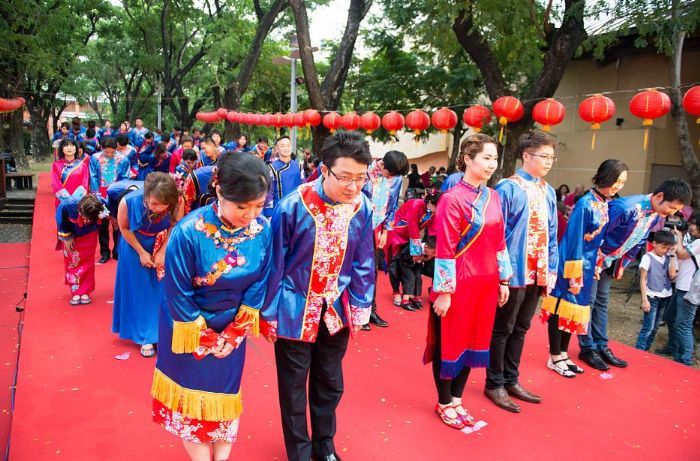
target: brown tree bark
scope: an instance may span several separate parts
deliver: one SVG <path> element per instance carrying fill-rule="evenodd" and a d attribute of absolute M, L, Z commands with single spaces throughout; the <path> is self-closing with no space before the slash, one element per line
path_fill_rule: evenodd
<path fill-rule="evenodd" d="M 452 133 L 453 139 L 453 145 L 447 170 L 447 173 L 450 174 L 456 171 L 456 161 L 460 151 L 460 141 L 465 131 L 462 123 L 459 120 Z"/>
<path fill-rule="evenodd" d="M 10 150 L 17 163 L 18 169 L 25 170 L 29 170 L 29 163 L 26 155 L 23 137 L 24 128 L 23 127 L 23 110 L 18 110 L 8 114 L 9 120 L 10 144 Z"/>

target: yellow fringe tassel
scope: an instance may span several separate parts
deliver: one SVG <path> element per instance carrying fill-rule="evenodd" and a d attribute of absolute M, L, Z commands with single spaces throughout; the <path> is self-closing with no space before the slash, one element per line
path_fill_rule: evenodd
<path fill-rule="evenodd" d="M 576 260 L 574 261 L 566 261 L 564 268 L 564 278 L 569 279 L 582 277 L 583 273 L 583 260 Z"/>
<path fill-rule="evenodd" d="M 202 330 L 206 328 L 206 322 L 203 317 L 200 316 L 192 322 L 185 322 L 173 321 L 173 331 L 171 348 L 173 353 L 177 354 L 194 352 L 199 345 L 201 329 Z"/>
<path fill-rule="evenodd" d="M 574 322 L 581 325 L 586 326 L 590 320 L 590 305 L 583 306 L 550 296 L 545 298 L 542 305 L 542 309 L 552 314 L 556 314 L 560 317 Z M 559 300 L 559 306 L 556 305 Z"/>
<path fill-rule="evenodd" d="M 151 396 L 172 411 L 176 411 L 189 418 L 207 421 L 228 421 L 238 419 L 242 412 L 242 403 L 241 392 L 233 394 L 216 393 L 189 389 L 182 387 L 156 368 L 154 373 Z"/>
<path fill-rule="evenodd" d="M 241 304 L 238 312 L 235 319 L 237 323 L 243 323 L 252 322 L 250 332 L 253 336 L 258 337 L 260 333 L 259 310 L 254 309 L 246 305 Z"/>

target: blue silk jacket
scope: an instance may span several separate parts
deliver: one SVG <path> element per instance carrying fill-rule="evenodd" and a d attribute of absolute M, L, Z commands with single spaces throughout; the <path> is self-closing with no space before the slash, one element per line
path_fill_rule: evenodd
<path fill-rule="evenodd" d="M 369 167 L 368 172 L 369 176 L 369 180 L 364 186 L 363 191 L 371 201 L 373 209 L 373 229 L 377 228 L 391 230 L 394 224 L 395 214 L 398 209 L 399 200 L 402 184 L 402 176 L 397 176 L 387 179 L 383 175 L 376 160 Z"/>
<path fill-rule="evenodd" d="M 352 204 L 333 203 L 323 191 L 323 177 L 303 185 L 282 200 L 275 208 L 271 223 L 273 239 L 273 263 L 269 282 L 268 299 L 262 317 L 277 319 L 277 336 L 313 343 L 316 339 L 324 303 L 328 306 L 323 319 L 332 335 L 346 326 L 363 325 L 369 320 L 370 308 L 375 287 L 375 274 L 372 238 L 372 205 L 364 194 L 359 194 Z"/>

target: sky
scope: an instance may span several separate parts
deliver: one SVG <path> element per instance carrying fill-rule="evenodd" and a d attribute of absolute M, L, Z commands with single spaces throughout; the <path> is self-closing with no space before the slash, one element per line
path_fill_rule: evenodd
<path fill-rule="evenodd" d="M 330 40 L 339 42 L 344 32 L 348 14 L 348 8 L 350 4 L 350 0 L 331 0 L 327 6 L 318 8 L 309 15 L 311 41 L 313 46 L 319 47 L 324 40 Z M 369 17 L 382 11 L 378 2 L 374 2 L 368 14 L 363 21 L 361 25 L 361 31 L 367 27 Z M 360 35 L 356 44 L 355 50 L 361 57 L 364 53 L 365 49 L 362 44 L 362 39 Z M 321 49 L 320 56 L 327 57 L 327 55 L 323 55 Z"/>

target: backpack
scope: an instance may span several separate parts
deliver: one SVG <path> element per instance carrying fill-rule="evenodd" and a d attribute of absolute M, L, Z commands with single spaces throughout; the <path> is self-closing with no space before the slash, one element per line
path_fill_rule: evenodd
<path fill-rule="evenodd" d="M 684 299 L 693 305 L 697 306 L 700 305 L 700 271 L 700 267 L 694 255 L 693 256 L 691 252 L 691 257 L 696 267 L 696 271 L 693 276 L 688 292 L 684 295 Z"/>

